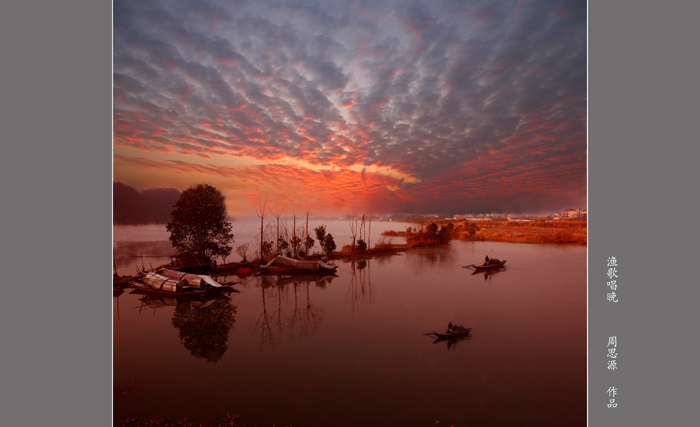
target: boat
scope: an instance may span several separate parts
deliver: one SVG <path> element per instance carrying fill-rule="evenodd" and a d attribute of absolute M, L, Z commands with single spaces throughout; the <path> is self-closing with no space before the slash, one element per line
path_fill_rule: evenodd
<path fill-rule="evenodd" d="M 201 297 L 208 294 L 206 291 L 196 289 L 188 287 L 181 287 L 177 290 L 172 290 L 156 289 L 143 284 L 144 283 L 131 282 L 131 286 L 135 289 L 130 293 L 141 294 L 148 294 L 164 296 L 189 297 Z"/>
<path fill-rule="evenodd" d="M 443 339 L 456 337 L 468 335 L 472 328 L 467 328 L 461 325 L 456 325 L 450 330 L 446 329 L 444 330 L 431 332 L 424 335 L 432 335 L 439 339 Z"/>
<path fill-rule="evenodd" d="M 224 286 L 216 281 L 208 275 L 191 274 L 179 271 L 168 269 L 162 269 L 155 272 L 163 276 L 177 281 L 186 280 L 190 287 L 199 289 L 212 288 L 220 288 Z"/>
<path fill-rule="evenodd" d="M 507 260 L 502 261 L 497 259 L 493 259 L 487 263 L 486 262 L 479 264 L 475 264 L 463 267 L 466 268 L 473 268 L 477 271 L 492 269 L 503 268 Z"/>
<path fill-rule="evenodd" d="M 337 267 L 323 262 L 319 260 L 303 261 L 283 256 L 277 256 L 265 265 L 261 265 L 260 268 L 262 273 L 280 274 L 330 274 L 335 273 Z"/>

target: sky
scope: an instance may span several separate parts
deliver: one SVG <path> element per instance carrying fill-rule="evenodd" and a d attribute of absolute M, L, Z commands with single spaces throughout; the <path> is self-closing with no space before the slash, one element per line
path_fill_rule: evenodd
<path fill-rule="evenodd" d="M 587 21 L 585 1 L 144 1 L 113 1 L 113 179 L 140 190 L 159 187 L 183 190 L 198 183 L 210 183 L 225 195 L 229 216 L 250 216 L 262 202 L 280 212 L 353 213 L 553 213 L 568 208 L 587 207 Z"/>

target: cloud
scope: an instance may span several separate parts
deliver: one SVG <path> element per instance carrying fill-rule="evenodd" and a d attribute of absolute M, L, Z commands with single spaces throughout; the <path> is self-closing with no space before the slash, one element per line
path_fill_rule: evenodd
<path fill-rule="evenodd" d="M 114 143 L 124 155 L 145 158 L 161 155 L 194 165 L 193 156 L 221 166 L 245 158 L 256 164 L 275 166 L 285 160 L 309 166 L 309 170 L 373 167 L 378 176 L 407 178 L 395 205 L 371 198 L 379 193 L 367 192 L 366 201 L 397 209 L 422 210 L 443 199 L 445 206 L 463 207 L 461 200 L 473 200 L 472 206 L 488 209 L 492 206 L 512 206 L 524 211 L 585 202 L 586 140 L 586 9 L 584 1 L 538 2 L 360 2 L 327 4 L 323 2 L 193 2 L 115 1 L 114 6 Z M 457 174 L 477 168 L 480 176 L 490 176 L 492 167 L 510 168 L 496 187 L 489 180 L 483 183 L 492 200 L 476 203 L 475 193 L 457 191 L 467 175 L 442 183 L 445 170 Z M 547 187 L 561 201 L 549 203 L 539 192 L 524 191 L 519 183 L 531 183 Z M 431 182 L 443 193 L 415 192 L 411 188 L 425 188 Z M 561 175 L 562 152 L 566 152 L 569 175 Z M 560 177 L 540 182 L 534 177 Z M 256 175 L 261 180 L 275 179 Z"/>

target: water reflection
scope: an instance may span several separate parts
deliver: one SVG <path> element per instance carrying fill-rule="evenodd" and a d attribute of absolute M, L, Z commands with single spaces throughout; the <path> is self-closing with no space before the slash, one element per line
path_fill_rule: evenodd
<path fill-rule="evenodd" d="M 427 248 L 420 248 L 406 253 L 406 255 L 410 260 L 409 264 L 415 274 L 420 274 L 435 269 L 452 268 L 456 261 L 454 254 L 450 247 L 429 247 Z"/>
<path fill-rule="evenodd" d="M 504 267 L 496 269 L 479 270 L 475 271 L 471 274 L 472 276 L 479 275 L 483 275 L 484 279 L 484 281 L 489 281 L 493 279 L 493 277 L 499 273 L 508 270 Z"/>
<path fill-rule="evenodd" d="M 223 356 L 228 348 L 227 344 L 229 333 L 235 322 L 236 308 L 228 297 L 216 294 L 207 297 L 187 298 L 172 296 L 160 296 L 144 294 L 139 299 L 140 303 L 139 314 L 146 309 L 156 310 L 169 307 L 175 307 L 171 323 L 173 327 L 179 330 L 179 337 L 182 343 L 190 352 L 193 356 L 204 359 L 213 364 L 217 363 Z"/>
<path fill-rule="evenodd" d="M 372 301 L 371 267 L 371 260 L 350 260 L 350 268 L 351 272 L 349 286 L 346 298 L 350 303 L 351 305 L 352 312 L 356 312 L 359 307 L 360 303 L 365 302 L 370 305 Z"/>
<path fill-rule="evenodd" d="M 457 343 L 467 340 L 471 340 L 470 333 L 464 335 L 452 337 L 440 337 L 434 340 L 433 343 L 434 344 L 441 342 L 446 342 L 448 351 L 456 348 Z"/>
<path fill-rule="evenodd" d="M 261 275 L 259 284 L 263 306 L 263 311 L 251 328 L 251 332 L 260 334 L 260 350 L 272 349 L 278 345 L 283 336 L 288 336 L 292 341 L 297 337 L 307 337 L 315 333 L 323 318 L 324 310 L 311 303 L 309 290 L 312 285 L 323 290 L 337 276 L 331 275 Z M 287 312 L 283 306 L 283 300 L 288 304 L 293 293 L 293 306 Z M 300 300 L 299 293 L 306 293 L 306 304 Z M 269 312 L 268 310 L 268 299 L 272 302 Z"/>
<path fill-rule="evenodd" d="M 124 292 L 124 288 L 120 287 L 113 287 L 113 297 L 116 298 L 116 306 L 117 320 L 120 320 L 119 298 Z"/>
<path fill-rule="evenodd" d="M 191 301 L 181 303 L 177 301 L 171 325 L 179 330 L 179 337 L 184 346 L 188 349 L 193 356 L 204 359 L 208 362 L 214 364 L 222 358 L 228 348 L 227 343 L 230 330 L 235 322 L 236 308 L 229 299 L 217 299 L 203 302 L 199 301 Z"/>

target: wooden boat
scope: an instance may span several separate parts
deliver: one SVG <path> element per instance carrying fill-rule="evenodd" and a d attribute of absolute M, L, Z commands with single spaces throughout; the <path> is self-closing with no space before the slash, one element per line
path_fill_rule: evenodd
<path fill-rule="evenodd" d="M 500 268 L 504 267 L 505 264 L 507 260 L 499 261 L 501 260 L 495 260 L 495 261 L 487 263 L 477 264 L 467 267 L 471 267 L 478 271 L 482 270 Z"/>
<path fill-rule="evenodd" d="M 203 275 L 191 274 L 179 271 L 168 269 L 162 269 L 156 271 L 157 274 L 178 281 L 185 279 L 190 287 L 199 289 L 212 288 L 221 288 L 223 285 L 219 283 L 209 276 L 207 275 Z"/>
<path fill-rule="evenodd" d="M 437 331 L 426 334 L 427 335 L 432 335 L 439 339 L 451 338 L 461 336 L 467 335 L 471 332 L 471 328 L 466 328 L 461 325 L 455 325 L 451 331 L 446 329 L 441 331 Z"/>
<path fill-rule="evenodd" d="M 187 287 L 182 287 L 177 290 L 172 290 L 156 289 L 148 286 L 141 283 L 135 282 L 131 282 L 131 286 L 135 288 L 131 293 L 142 294 L 149 294 L 166 296 L 189 297 L 201 297 L 209 294 L 205 291 Z"/>

